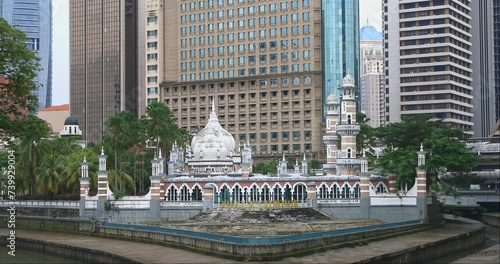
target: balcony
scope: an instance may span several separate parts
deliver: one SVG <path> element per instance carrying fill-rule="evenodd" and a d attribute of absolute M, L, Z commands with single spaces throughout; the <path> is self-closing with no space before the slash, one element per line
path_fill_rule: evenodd
<path fill-rule="evenodd" d="M 359 159 L 351 158 L 337 158 L 337 163 L 338 165 L 349 166 L 356 166 L 361 164 Z"/>
<path fill-rule="evenodd" d="M 348 132 L 359 132 L 360 130 L 360 125 L 354 124 L 337 124 L 336 127 L 336 131 L 337 133 Z"/>

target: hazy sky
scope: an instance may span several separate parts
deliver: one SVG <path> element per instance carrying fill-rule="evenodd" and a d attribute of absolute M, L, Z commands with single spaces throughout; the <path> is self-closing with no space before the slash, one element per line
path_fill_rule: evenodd
<path fill-rule="evenodd" d="M 52 85 L 53 89 L 53 94 L 52 105 L 57 105 L 69 103 L 69 89 L 70 85 L 69 78 L 69 0 L 52 0 L 53 6 L 53 81 Z M 381 31 L 381 0 L 359 0 L 360 4 L 360 27 L 366 25 L 367 17 L 369 20 L 369 24 Z"/>

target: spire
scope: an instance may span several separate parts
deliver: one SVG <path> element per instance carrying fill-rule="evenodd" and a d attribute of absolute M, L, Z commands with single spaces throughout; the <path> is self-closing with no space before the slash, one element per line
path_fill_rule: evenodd
<path fill-rule="evenodd" d="M 159 150 L 159 154 L 158 158 L 161 159 L 162 157 L 161 147 Z"/>
<path fill-rule="evenodd" d="M 102 145 L 101 150 L 101 155 L 104 155 L 104 150 Z"/>
<path fill-rule="evenodd" d="M 283 157 L 282 160 L 285 161 L 285 155 L 283 153 Z"/>
<path fill-rule="evenodd" d="M 420 151 L 423 151 L 423 144 L 421 143 L 420 147 Z"/>
<path fill-rule="evenodd" d="M 86 160 L 86 156 L 85 154 L 83 162 L 88 162 Z"/>
<path fill-rule="evenodd" d="M 212 100 L 212 112 L 215 112 L 215 95 L 213 95 Z"/>
<path fill-rule="evenodd" d="M 306 160 L 306 156 L 304 152 L 303 157 L 304 162 Z"/>
<path fill-rule="evenodd" d="M 369 18 L 367 18 L 366 21 L 366 26 L 369 26 Z"/>

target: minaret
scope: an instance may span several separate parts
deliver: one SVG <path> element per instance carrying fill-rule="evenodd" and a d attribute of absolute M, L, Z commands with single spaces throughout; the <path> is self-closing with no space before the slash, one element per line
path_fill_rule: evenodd
<path fill-rule="evenodd" d="M 101 200 L 107 200 L 108 198 L 108 188 L 109 190 L 108 183 L 108 171 L 106 171 L 106 160 L 107 156 L 104 154 L 104 150 L 102 147 L 101 152 L 102 153 L 98 156 L 99 164 L 99 169 L 97 173 L 98 179 L 98 199 Z"/>
<path fill-rule="evenodd" d="M 337 97 L 332 93 L 327 97 L 326 110 L 326 132 L 324 136 L 323 135 L 323 140 L 326 146 L 327 152 L 327 159 L 326 164 L 323 164 L 324 171 L 331 174 L 335 174 L 336 163 L 337 161 L 338 150 L 337 146 L 338 138 L 336 131 L 336 126 L 339 122 L 339 103 Z"/>
<path fill-rule="evenodd" d="M 81 177 L 79 178 L 80 184 L 80 200 L 85 200 L 88 193 L 88 191 L 90 187 L 90 179 L 88 173 L 88 162 L 86 161 L 86 157 L 84 157 L 84 159 L 82 163 L 81 164 Z"/>
<path fill-rule="evenodd" d="M 354 82 L 354 78 L 349 74 L 344 77 L 342 87 L 338 88 L 341 96 L 340 115 L 340 122 L 336 128 L 336 132 L 341 135 L 341 147 L 339 155 L 337 159 L 337 167 L 341 172 L 337 171 L 337 175 L 356 175 L 356 168 L 360 166 L 360 160 L 356 158 L 356 137 L 360 131 L 360 126 L 356 120 L 356 114 L 357 110 L 356 103 L 356 92 L 357 88 Z"/>

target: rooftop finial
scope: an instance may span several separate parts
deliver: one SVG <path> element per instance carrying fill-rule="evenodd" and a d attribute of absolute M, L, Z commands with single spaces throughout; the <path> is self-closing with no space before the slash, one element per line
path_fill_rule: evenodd
<path fill-rule="evenodd" d="M 423 151 L 423 144 L 421 143 L 420 147 L 420 151 Z"/>
<path fill-rule="evenodd" d="M 212 100 L 212 112 L 215 112 L 215 95 L 213 95 Z"/>
<path fill-rule="evenodd" d="M 283 153 L 283 159 L 281 160 L 285 161 L 285 155 Z"/>
<path fill-rule="evenodd" d="M 159 150 L 159 159 L 163 158 L 162 157 L 161 147 Z"/>
<path fill-rule="evenodd" d="M 86 162 L 86 156 L 85 154 L 83 162 Z"/>
<path fill-rule="evenodd" d="M 369 18 L 367 18 L 366 21 L 366 26 L 369 26 Z"/>
<path fill-rule="evenodd" d="M 304 152 L 303 156 L 303 160 L 306 160 L 306 156 Z"/>
<path fill-rule="evenodd" d="M 104 149 L 102 145 L 101 150 L 101 155 L 104 155 Z"/>

